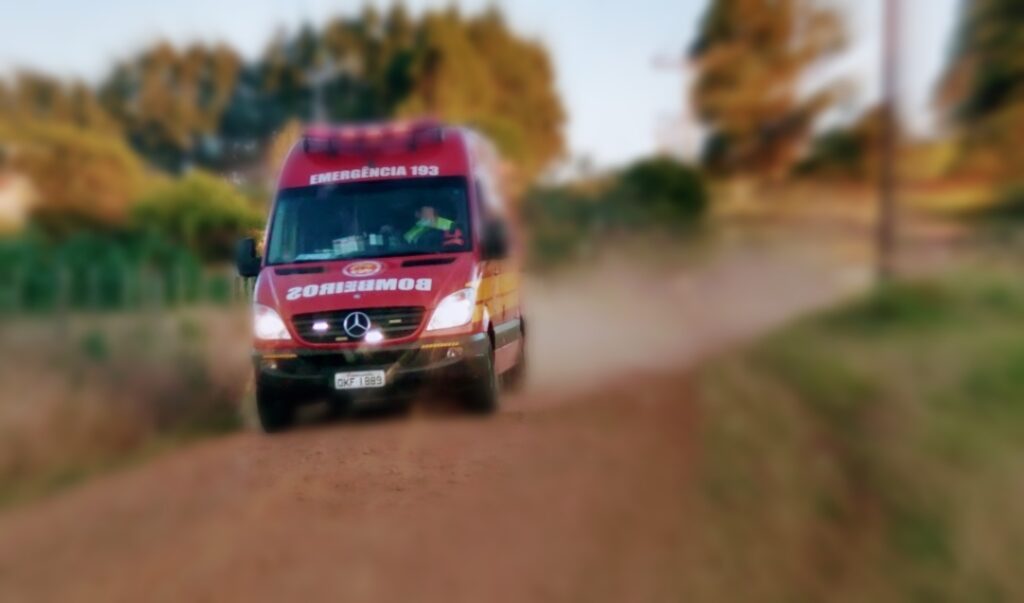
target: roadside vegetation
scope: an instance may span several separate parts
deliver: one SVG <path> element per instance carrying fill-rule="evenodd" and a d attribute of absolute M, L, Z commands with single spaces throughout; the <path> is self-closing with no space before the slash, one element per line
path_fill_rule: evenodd
<path fill-rule="evenodd" d="M 1024 287 L 1015 271 L 953 274 L 938 280 L 892 286 L 855 303 L 798 324 L 745 351 L 720 360 L 701 372 L 701 518 L 699 539 L 708 562 L 716 563 L 717 588 L 735 600 L 919 601 L 1012 601 L 1024 599 L 1024 524 L 1017 509 L 1024 487 L 1024 340 Z"/>
<path fill-rule="evenodd" d="M 280 32 L 250 59 L 224 44 L 153 44 L 112 64 L 96 87 L 27 71 L 0 80 L 0 193 L 11 201 L 0 217 L 0 347 L 8 359 L 0 369 L 0 506 L 29 499 L 182 442 L 235 429 L 249 373 L 244 350 L 225 350 L 225 342 L 247 346 L 243 288 L 228 273 L 231 242 L 262 227 L 271 181 L 290 142 L 319 109 L 332 121 L 393 119 L 428 114 L 477 127 L 494 139 L 508 165 L 529 237 L 532 270 L 589 262 L 611 247 L 640 240 L 653 255 L 702 234 L 711 215 L 764 224 L 827 203 L 864 215 L 880 165 L 885 113 L 875 106 L 823 132 L 818 118 L 843 105 L 844 82 L 829 81 L 805 96 L 800 82 L 841 53 L 848 37 L 842 13 L 805 0 L 711 1 L 691 47 L 679 52 L 694 74 L 691 103 L 708 138 L 698 166 L 660 156 L 567 183 L 536 185 L 536 178 L 567 154 L 563 130 L 567 115 L 555 85 L 554 63 L 542 43 L 516 33 L 497 8 L 469 15 L 454 8 L 410 13 L 398 3 Z M 1024 524 L 1015 509 L 1024 494 L 1019 460 L 1024 433 L 1024 286 L 1015 275 L 997 272 L 898 286 L 800 325 L 702 371 L 702 481 L 706 505 L 694 527 L 723 600 L 1023 600 Z M 938 103 L 948 127 L 936 141 L 902 141 L 902 205 L 960 219 L 984 207 L 986 219 L 1018 229 L 1024 207 L 1018 135 L 1024 119 L 1024 22 L 1018 0 L 965 1 Z M 311 72 L 330 73 L 318 90 Z"/>
<path fill-rule="evenodd" d="M 0 372 L 5 391 L 0 410 L 0 509 L 14 503 L 28 501 L 76 484 L 93 475 L 139 462 L 167 449 L 201 438 L 234 430 L 242 425 L 238 406 L 248 387 L 247 320 L 237 312 L 208 307 L 173 310 L 164 309 L 102 316 L 90 315 L 21 320 L 16 324 L 6 324 L 0 334 L 0 346 L 9 351 Z"/>
<path fill-rule="evenodd" d="M 521 210 L 524 222 L 528 225 L 530 266 L 535 270 L 547 269 L 582 261 L 592 261 L 611 248 L 642 239 L 650 245 L 655 240 L 680 242 L 700 228 L 708 212 L 711 199 L 704 175 L 698 169 L 668 157 L 657 157 L 637 162 L 621 170 L 560 185 L 537 186 L 526 194 Z"/>

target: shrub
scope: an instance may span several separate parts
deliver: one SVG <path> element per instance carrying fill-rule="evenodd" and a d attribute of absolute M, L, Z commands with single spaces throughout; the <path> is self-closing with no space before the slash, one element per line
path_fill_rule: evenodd
<path fill-rule="evenodd" d="M 205 260 L 214 261 L 230 259 L 236 239 L 260 227 L 263 221 L 262 213 L 230 184 L 214 176 L 200 172 L 194 172 L 181 179 L 163 185 L 141 200 L 135 210 L 134 215 L 137 225 L 143 230 L 155 232 L 169 240 L 185 247 Z"/>
<path fill-rule="evenodd" d="M 667 157 L 659 157 L 640 161 L 627 168 L 619 177 L 619 184 L 613 198 L 616 204 L 643 223 L 652 224 L 685 225 L 698 221 L 708 208 L 708 194 L 701 174 L 696 170 Z"/>
<path fill-rule="evenodd" d="M 635 235 L 665 234 L 674 235 L 699 223 L 708 208 L 708 194 L 702 175 L 696 170 L 669 158 L 662 157 L 641 161 L 616 174 L 565 185 L 535 188 L 526 195 L 522 209 L 531 234 L 531 253 L 535 262 L 546 264 L 582 257 L 592 250 L 603 248 L 613 238 Z"/>

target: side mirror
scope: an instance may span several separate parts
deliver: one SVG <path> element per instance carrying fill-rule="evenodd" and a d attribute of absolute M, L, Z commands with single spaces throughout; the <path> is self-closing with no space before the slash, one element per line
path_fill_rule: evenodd
<path fill-rule="evenodd" d="M 261 266 L 261 258 L 257 256 L 256 249 L 256 241 L 252 238 L 246 238 L 239 241 L 236 246 L 235 258 L 237 270 L 240 276 L 246 278 L 254 277 L 258 276 Z"/>
<path fill-rule="evenodd" d="M 487 260 L 496 260 L 505 259 L 509 254 L 509 243 L 508 230 L 506 224 L 502 221 L 495 220 L 487 222 L 484 226 L 481 239 L 481 251 L 482 259 Z"/>

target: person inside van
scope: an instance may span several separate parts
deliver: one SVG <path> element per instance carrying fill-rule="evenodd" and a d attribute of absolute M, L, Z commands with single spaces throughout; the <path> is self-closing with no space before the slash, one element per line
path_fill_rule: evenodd
<path fill-rule="evenodd" d="M 403 237 L 406 243 L 415 244 L 433 239 L 439 232 L 442 238 L 441 243 L 443 247 L 464 245 L 464 241 L 462 231 L 453 220 L 438 215 L 435 208 L 431 206 L 422 206 L 416 213 L 417 220 L 414 226 L 407 231 Z"/>

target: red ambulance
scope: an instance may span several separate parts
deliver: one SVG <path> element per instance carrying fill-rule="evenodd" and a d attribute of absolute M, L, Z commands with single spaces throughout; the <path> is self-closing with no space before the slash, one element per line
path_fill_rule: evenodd
<path fill-rule="evenodd" d="M 254 277 L 254 361 L 258 410 L 262 426 L 268 433 L 285 429 L 293 422 L 297 405 L 326 397 L 336 404 L 356 406 L 411 399 L 425 385 L 435 384 L 475 412 L 492 412 L 497 408 L 500 385 L 514 385 L 522 380 L 525 367 L 525 325 L 521 310 L 519 265 L 509 236 L 512 231 L 500 195 L 498 158 L 490 143 L 472 130 L 426 121 L 409 123 L 311 127 L 290 152 L 283 167 L 265 235 L 262 258 L 253 239 L 239 242 L 236 261 L 242 277 Z"/>

